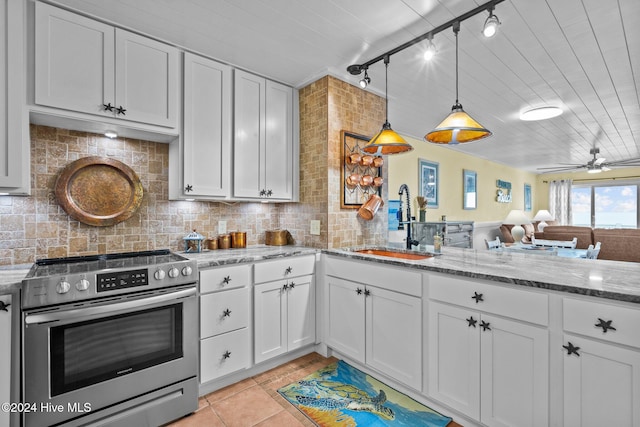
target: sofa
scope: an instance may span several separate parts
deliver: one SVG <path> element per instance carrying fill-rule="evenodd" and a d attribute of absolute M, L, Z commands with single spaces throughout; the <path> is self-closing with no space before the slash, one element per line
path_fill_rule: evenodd
<path fill-rule="evenodd" d="M 541 234 L 537 230 L 537 226 L 529 224 L 524 226 L 525 232 L 524 243 L 529 243 L 532 234 L 538 239 L 571 241 L 574 237 L 578 238 L 576 249 L 587 249 L 589 245 L 601 242 L 601 249 L 598 256 L 599 259 L 634 262 L 640 262 L 640 229 L 615 229 L 595 228 L 576 226 L 548 225 Z M 500 228 L 504 243 L 513 243 L 514 241 L 510 231 L 513 225 L 503 224 Z"/>

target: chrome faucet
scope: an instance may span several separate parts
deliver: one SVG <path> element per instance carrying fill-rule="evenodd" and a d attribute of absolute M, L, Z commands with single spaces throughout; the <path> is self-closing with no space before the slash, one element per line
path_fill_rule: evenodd
<path fill-rule="evenodd" d="M 406 241 L 406 249 L 411 250 L 413 245 L 417 245 L 420 243 L 412 238 L 411 228 L 412 216 L 411 218 L 410 200 L 409 189 L 406 184 L 402 184 L 399 189 L 398 192 L 400 199 L 400 207 L 398 212 L 399 216 L 399 225 L 398 229 L 403 229 L 405 223 L 406 225 L 407 234 Z M 406 197 L 406 206 L 407 218 L 406 222 L 403 222 L 402 213 L 402 194 L 405 193 Z"/>

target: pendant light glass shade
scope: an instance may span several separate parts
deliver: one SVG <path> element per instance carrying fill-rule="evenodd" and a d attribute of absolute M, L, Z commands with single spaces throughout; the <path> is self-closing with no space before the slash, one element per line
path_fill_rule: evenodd
<path fill-rule="evenodd" d="M 429 142 L 443 144 L 454 144 L 470 142 L 490 136 L 492 133 L 488 130 L 484 128 L 464 111 L 461 104 L 457 103 L 452 108 L 452 112 L 433 130 L 425 135 L 425 140 Z"/>
<path fill-rule="evenodd" d="M 451 112 L 435 129 L 427 133 L 424 138 L 428 142 L 443 144 L 455 144 L 475 141 L 490 136 L 492 133 L 481 125 L 467 114 L 463 109 L 462 105 L 458 101 L 458 35 L 460 28 L 459 21 L 453 24 L 453 30 L 455 34 L 456 46 L 456 100 Z"/>
<path fill-rule="evenodd" d="M 410 151 L 414 148 L 404 140 L 401 136 L 391 129 L 391 125 L 386 121 L 378 134 L 376 134 L 362 150 L 370 154 L 381 155 L 395 154 Z"/>
<path fill-rule="evenodd" d="M 388 101 L 387 90 L 388 86 L 387 77 L 387 72 L 389 61 L 389 57 L 388 55 L 384 57 L 385 69 L 385 121 L 380 132 L 373 137 L 362 149 L 363 152 L 379 155 L 383 155 L 396 154 L 410 151 L 414 148 L 403 139 L 400 135 L 393 131 L 389 122 L 388 121 Z"/>

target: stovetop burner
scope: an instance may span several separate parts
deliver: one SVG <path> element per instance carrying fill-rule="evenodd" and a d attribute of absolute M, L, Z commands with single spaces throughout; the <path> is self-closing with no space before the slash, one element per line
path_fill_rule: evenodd
<path fill-rule="evenodd" d="M 23 299 L 23 308 L 35 308 L 83 301 L 110 296 L 177 286 L 195 283 L 198 277 L 196 261 L 174 253 L 167 249 L 161 250 L 94 255 L 75 257 L 43 259 L 36 261 L 22 283 Z"/>
<path fill-rule="evenodd" d="M 187 258 L 174 253 L 167 249 L 160 250 L 122 253 L 105 254 L 59 258 L 53 258 L 37 260 L 26 277 L 47 277 L 59 275 L 72 274 L 87 272 L 94 272 L 114 268 L 132 268 L 149 266 L 187 260 Z"/>

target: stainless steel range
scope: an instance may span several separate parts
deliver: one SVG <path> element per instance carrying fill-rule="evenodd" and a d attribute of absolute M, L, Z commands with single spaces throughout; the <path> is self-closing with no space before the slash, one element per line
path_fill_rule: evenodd
<path fill-rule="evenodd" d="M 197 321 L 196 284 L 198 275 L 196 262 L 166 250 L 42 260 L 36 262 L 22 283 L 23 381 L 24 427 L 61 425 L 132 426 L 157 426 L 197 410 Z"/>

